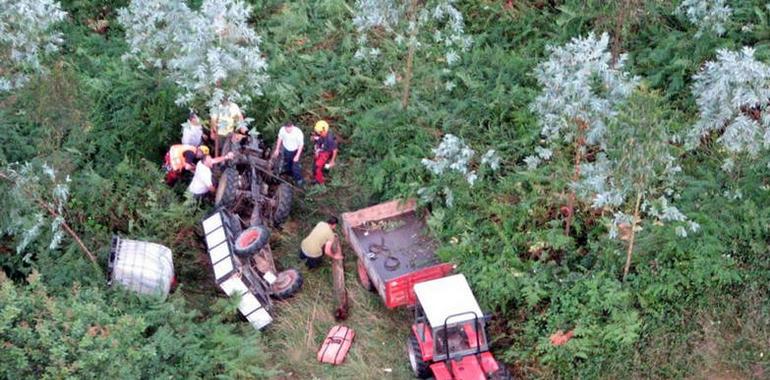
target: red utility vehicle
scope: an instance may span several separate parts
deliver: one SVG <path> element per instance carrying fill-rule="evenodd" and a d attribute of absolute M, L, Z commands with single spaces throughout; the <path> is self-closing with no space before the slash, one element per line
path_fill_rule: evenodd
<path fill-rule="evenodd" d="M 388 309 L 405 305 L 410 306 L 415 304 L 414 285 L 421 282 L 443 277 L 453 271 L 453 265 L 439 262 L 434 253 L 439 244 L 426 233 L 425 219 L 417 213 L 415 200 L 411 199 L 406 201 L 395 200 L 355 211 L 342 214 L 343 229 L 347 239 L 358 258 L 357 269 L 359 281 L 364 287 L 372 291 L 376 290 L 383 299 Z"/>
<path fill-rule="evenodd" d="M 432 376 L 437 380 L 485 380 L 489 379 L 504 380 L 512 378 L 510 373 L 504 365 L 496 361 L 489 351 L 485 325 L 487 318 L 482 312 L 463 274 L 457 274 L 450 276 L 417 284 L 413 287 L 417 298 L 415 310 L 415 322 L 412 326 L 412 333 L 408 336 L 407 351 L 411 367 L 416 377 L 425 378 Z"/>

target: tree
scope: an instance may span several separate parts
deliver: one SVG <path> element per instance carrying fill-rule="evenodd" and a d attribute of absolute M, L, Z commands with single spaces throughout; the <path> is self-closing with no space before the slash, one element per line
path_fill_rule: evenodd
<path fill-rule="evenodd" d="M 421 162 L 433 175 L 439 178 L 452 172 L 462 175 L 469 185 L 473 186 L 478 178 L 477 170 L 471 167 L 488 165 L 492 171 L 498 171 L 501 159 L 495 150 L 490 149 L 483 155 L 479 164 L 474 164 L 475 151 L 460 138 L 451 134 L 446 134 L 438 146 L 432 150 L 434 159 L 423 158 Z M 453 206 L 454 194 L 449 186 L 449 181 L 440 181 L 439 186 L 425 187 L 419 189 L 418 193 L 424 201 L 432 201 L 438 191 L 445 196 L 445 204 L 449 207 Z M 440 192 L 435 189 L 441 187 Z"/>
<path fill-rule="evenodd" d="M 531 106 L 531 110 L 538 115 L 542 133 L 550 147 L 537 149 L 537 155 L 527 157 L 525 161 L 530 169 L 549 159 L 558 145 L 569 145 L 573 147 L 574 161 L 572 182 L 576 183 L 580 177 L 580 168 L 588 145 L 603 146 L 605 142 L 606 125 L 617 115 L 617 110 L 637 85 L 639 79 L 622 72 L 626 56 L 621 54 L 613 66 L 612 56 L 608 49 L 609 36 L 605 33 L 598 38 L 591 32 L 586 38 L 574 38 L 563 47 L 549 46 L 547 49 L 550 55 L 548 60 L 538 65 L 534 74 L 544 89 Z M 565 235 L 569 235 L 575 206 L 575 193 L 573 189 L 569 197 L 567 218 L 565 226 Z"/>
<path fill-rule="evenodd" d="M 3 212 L 0 216 L 0 232 L 20 238 L 16 246 L 17 254 L 23 253 L 31 243 L 42 235 L 47 224 L 50 230 L 50 241 L 47 248 L 52 250 L 58 247 L 66 233 L 76 242 L 78 246 L 94 265 L 98 268 L 95 255 L 86 247 L 76 232 L 69 226 L 64 217 L 65 209 L 69 196 L 69 177 L 63 178 L 58 178 L 53 168 L 44 163 L 40 164 L 26 163 L 22 164 L 12 164 L 0 169 L 0 179 L 4 196 L 1 202 Z M 21 261 L 30 262 L 31 253 L 27 253 Z"/>
<path fill-rule="evenodd" d="M 745 46 L 741 51 L 731 51 L 724 49 L 717 51 L 717 60 L 706 63 L 701 71 L 693 77 L 694 81 L 692 89 L 699 111 L 699 119 L 689 131 L 686 143 L 689 148 L 694 148 L 700 145 L 702 139 L 713 133 L 719 134 L 717 141 L 729 152 L 735 156 L 744 154 L 753 159 L 757 158 L 761 151 L 770 147 L 770 116 L 767 112 L 770 101 L 770 66 L 754 58 L 754 49 Z M 730 170 L 735 163 L 733 159 L 728 159 L 722 167 Z"/>
<path fill-rule="evenodd" d="M 726 5 L 726 0 L 684 0 L 677 9 L 678 13 L 685 16 L 690 22 L 698 26 L 699 30 L 696 34 L 698 38 L 702 36 L 704 32 L 712 32 L 719 36 L 723 35 L 726 31 L 725 24 L 729 21 L 732 14 L 732 9 Z"/>
<path fill-rule="evenodd" d="M 6 92 L 20 87 L 29 81 L 31 74 L 43 72 L 43 68 L 40 61 L 43 54 L 49 54 L 57 51 L 62 41 L 62 33 L 52 31 L 54 25 L 64 20 L 66 12 L 62 11 L 59 3 L 53 0 L 0 0 L 0 92 Z"/>
<path fill-rule="evenodd" d="M 133 0 L 129 6 L 120 10 L 118 20 L 125 29 L 130 49 L 125 58 L 140 61 L 140 69 L 149 66 L 162 70 L 182 91 L 175 102 L 180 105 L 197 105 L 204 101 L 208 108 L 218 106 L 225 97 L 237 102 L 251 100 L 251 96 L 262 96 L 262 89 L 268 79 L 266 72 L 267 64 L 260 51 L 260 38 L 248 24 L 248 18 L 252 10 L 251 6 L 239 0 L 204 0 L 199 10 L 192 11 L 182 0 Z"/>
<path fill-rule="evenodd" d="M 670 203 L 676 193 L 677 183 L 682 170 L 677 163 L 669 131 L 670 127 L 663 103 L 656 95 L 640 91 L 629 98 L 628 103 L 621 106 L 618 116 L 609 123 L 605 137 L 605 146 L 595 162 L 582 164 L 581 178 L 575 189 L 582 196 L 592 200 L 592 207 L 611 211 L 614 215 L 610 228 L 610 237 L 627 241 L 627 252 L 623 275 L 624 280 L 630 269 L 636 237 L 643 214 L 659 223 L 668 222 L 677 224 L 677 233 L 681 236 L 687 236 L 688 231 L 697 232 L 700 225 L 691 221 Z"/>
<path fill-rule="evenodd" d="M 402 2 L 395 0 L 357 0 L 353 22 L 359 34 L 359 47 L 355 54 L 355 58 L 366 61 L 381 57 L 382 51 L 378 48 L 372 48 L 367 45 L 370 36 L 377 35 L 384 31 L 394 36 L 393 40 L 398 48 L 407 48 L 403 72 L 403 79 L 401 100 L 402 108 L 407 109 L 409 102 L 412 78 L 414 71 L 414 61 L 417 50 L 432 46 L 439 47 L 443 52 L 443 59 L 448 67 L 454 66 L 460 59 L 459 53 L 467 51 L 471 45 L 471 38 L 464 32 L 464 16 L 454 5 L 454 0 L 446 0 L 428 1 L 423 4 L 417 0 Z M 387 86 L 394 86 L 398 80 L 396 73 L 392 70 L 383 83 Z M 447 81 L 444 87 L 450 92 L 455 86 L 453 81 Z M 398 52 L 396 62 L 400 63 L 403 59 Z"/>

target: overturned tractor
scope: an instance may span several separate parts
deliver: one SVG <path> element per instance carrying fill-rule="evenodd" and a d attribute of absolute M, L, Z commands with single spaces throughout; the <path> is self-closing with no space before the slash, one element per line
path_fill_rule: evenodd
<path fill-rule="evenodd" d="M 224 153 L 233 152 L 235 157 L 221 172 L 215 198 L 216 212 L 203 221 L 204 232 L 218 285 L 229 294 L 236 290 L 249 299 L 255 298 L 260 304 L 259 308 L 248 307 L 241 311 L 249 320 L 249 313 L 264 309 L 268 314 L 272 308 L 271 299 L 285 299 L 296 293 L 302 287 L 303 279 L 298 270 L 291 268 L 279 272 L 276 267 L 269 242 L 270 232 L 268 224 L 278 228 L 285 222 L 291 212 L 293 187 L 277 175 L 264 142 L 257 136 L 248 136 L 238 143 L 225 144 Z M 271 319 L 261 318 L 259 323 L 254 323 L 255 327 L 262 329 Z"/>

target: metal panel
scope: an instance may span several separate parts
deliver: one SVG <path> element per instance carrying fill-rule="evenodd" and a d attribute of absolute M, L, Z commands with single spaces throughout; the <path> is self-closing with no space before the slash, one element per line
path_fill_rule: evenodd
<path fill-rule="evenodd" d="M 219 262 L 213 266 L 215 278 L 218 281 L 222 279 L 232 273 L 234 269 L 233 265 L 232 260 L 226 259 Z"/>
<path fill-rule="evenodd" d="M 226 237 L 224 228 L 219 228 L 208 233 L 206 236 L 207 245 L 210 249 L 226 241 Z"/>
<path fill-rule="evenodd" d="M 212 231 L 222 226 L 222 218 L 220 213 L 216 213 L 211 216 L 203 221 L 202 224 L 205 235 Z"/>
<path fill-rule="evenodd" d="M 211 248 L 209 252 L 211 259 L 212 265 L 217 263 L 225 258 L 229 258 L 231 254 L 229 247 L 229 245 L 225 243 L 226 244 L 221 244 L 217 246 L 212 249 Z"/>

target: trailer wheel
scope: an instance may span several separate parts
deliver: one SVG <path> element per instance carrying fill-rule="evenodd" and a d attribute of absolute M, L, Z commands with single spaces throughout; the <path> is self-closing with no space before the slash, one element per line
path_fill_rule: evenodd
<path fill-rule="evenodd" d="M 420 348 L 417 339 L 414 335 L 410 334 L 408 338 L 407 345 L 407 352 L 411 367 L 413 372 L 416 377 L 421 379 L 425 379 L 429 378 L 432 374 L 430 368 L 427 363 L 423 360 Z"/>
<path fill-rule="evenodd" d="M 277 274 L 277 278 L 271 287 L 272 292 L 271 294 L 272 298 L 280 300 L 289 298 L 299 291 L 303 284 L 303 278 L 301 274 L 298 270 L 291 268 Z"/>
<path fill-rule="evenodd" d="M 275 193 L 276 207 L 273 214 L 273 225 L 278 228 L 287 220 L 291 211 L 293 196 L 293 188 L 288 184 L 284 183 L 280 183 L 277 188 Z"/>
<path fill-rule="evenodd" d="M 374 285 L 369 277 L 364 264 L 362 260 L 358 258 L 357 263 L 357 268 L 358 280 L 362 287 L 367 290 L 371 292 L 375 291 Z"/>
<path fill-rule="evenodd" d="M 230 208 L 235 202 L 237 194 L 236 184 L 238 175 L 235 169 L 231 168 L 227 168 L 220 177 L 215 197 L 215 206 L 217 207 Z"/>
<path fill-rule="evenodd" d="M 236 255 L 248 257 L 257 252 L 268 243 L 270 234 L 268 229 L 264 226 L 258 225 L 246 229 L 241 232 L 235 240 L 233 245 L 234 252 Z"/>
<path fill-rule="evenodd" d="M 512 375 L 506 366 L 502 363 L 498 361 L 497 363 L 498 365 L 498 370 L 493 373 L 492 374 L 490 378 L 490 379 L 495 380 L 511 380 L 513 379 Z"/>

